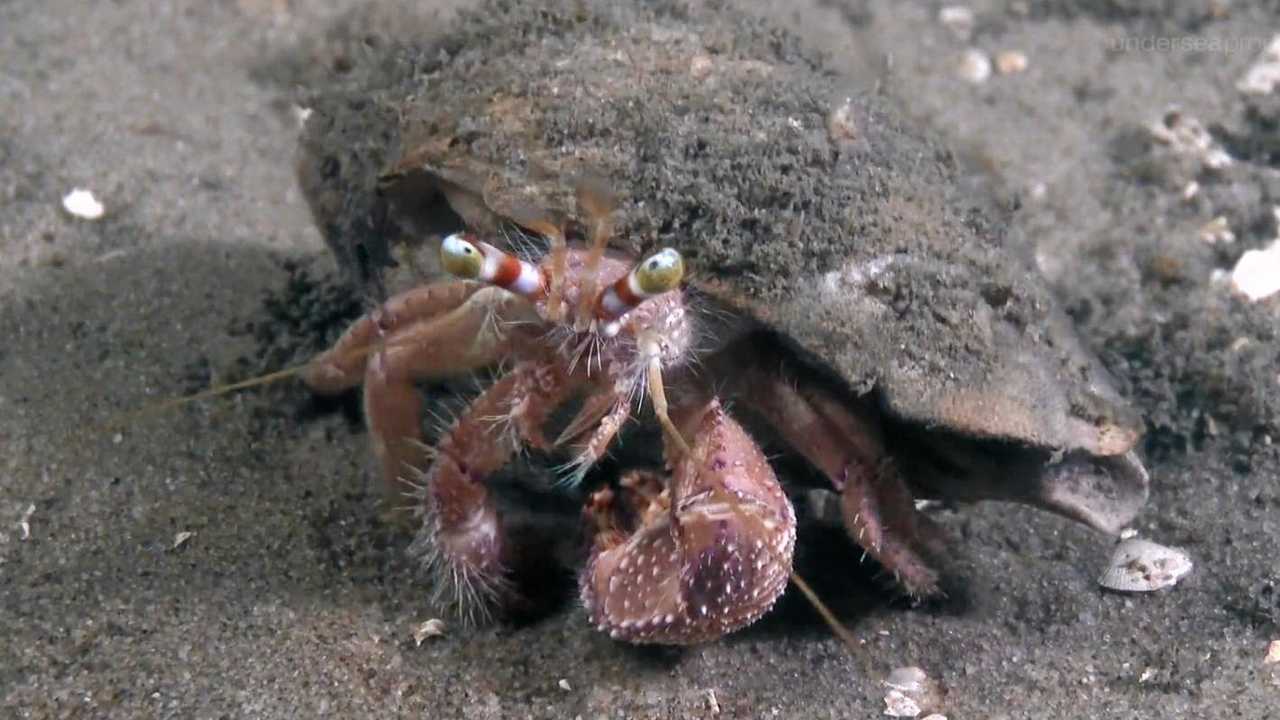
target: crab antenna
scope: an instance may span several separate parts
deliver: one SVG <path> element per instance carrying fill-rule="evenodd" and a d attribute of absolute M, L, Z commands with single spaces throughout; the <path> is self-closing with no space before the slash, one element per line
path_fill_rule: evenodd
<path fill-rule="evenodd" d="M 551 268 L 547 306 L 548 319 L 554 322 L 559 320 L 562 307 L 563 282 L 565 277 L 568 251 L 563 233 L 557 232 L 549 235 L 551 250 Z"/>
<path fill-rule="evenodd" d="M 669 291 L 677 287 L 683 275 L 683 261 L 679 252 L 672 248 L 665 248 L 637 264 L 625 275 L 599 294 L 594 315 L 599 319 L 615 323 L 628 312 L 649 298 Z"/>
<path fill-rule="evenodd" d="M 455 233 L 444 238 L 441 247 L 441 261 L 446 271 L 457 277 L 485 282 L 507 290 L 531 300 L 540 299 L 546 293 L 547 279 L 539 268 L 477 238 L 469 233 Z"/>

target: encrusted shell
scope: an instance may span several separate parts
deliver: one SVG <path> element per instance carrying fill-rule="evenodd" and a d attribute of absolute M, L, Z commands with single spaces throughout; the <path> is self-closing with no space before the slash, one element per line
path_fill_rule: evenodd
<path fill-rule="evenodd" d="M 973 198 L 962 196 L 950 153 L 904 124 L 896 110 L 878 95 L 849 96 L 795 38 L 730 9 L 563 0 L 546 4 L 486 5 L 441 38 L 405 53 L 411 68 L 379 112 L 397 125 L 382 129 L 387 171 L 379 178 L 378 196 L 399 224 L 418 228 L 420 238 L 440 225 L 445 203 L 457 219 L 483 232 L 514 224 L 536 231 L 548 218 L 576 216 L 572 179 L 587 172 L 608 179 L 622 200 L 613 218 L 615 248 L 638 255 L 673 246 L 684 255 L 693 286 L 708 300 L 773 330 L 805 362 L 828 373 L 855 394 L 871 393 L 891 418 L 984 441 L 1013 442 L 1070 462 L 1061 472 L 1011 471 L 993 495 L 1052 497 L 1055 509 L 1111 532 L 1120 529 L 1146 501 L 1146 475 L 1132 452 L 1143 427 L 1054 306 L 1053 299 Z M 352 147 L 343 117 L 375 114 L 348 94 L 316 103 L 304 145 L 333 154 Z M 368 207 L 373 187 L 347 191 L 343 207 Z M 359 236 L 369 258 L 385 257 L 375 243 L 392 233 L 380 231 Z M 833 138 L 828 124 L 834 110 L 857 132 Z M 303 163 L 304 188 L 327 166 L 317 160 Z M 351 220 L 321 225 L 350 231 L 373 225 Z"/>

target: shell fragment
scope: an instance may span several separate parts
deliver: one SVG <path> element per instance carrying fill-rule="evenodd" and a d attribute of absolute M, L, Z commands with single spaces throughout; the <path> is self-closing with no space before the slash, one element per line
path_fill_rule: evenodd
<path fill-rule="evenodd" d="M 415 627 L 413 634 L 416 646 L 420 646 L 428 638 L 440 637 L 444 635 L 446 630 L 444 622 L 437 618 L 432 618 L 422 623 Z"/>
<path fill-rule="evenodd" d="M 102 203 L 87 189 L 76 188 L 62 198 L 63 207 L 70 215 L 87 220 L 97 220 L 104 216 L 105 209 Z"/>
<path fill-rule="evenodd" d="M 1098 579 L 1098 583 L 1105 588 L 1123 592 L 1149 592 L 1172 586 L 1191 571 L 1193 564 L 1187 555 L 1180 550 L 1137 538 L 1132 538 L 1118 543 L 1107 567 Z"/>
<path fill-rule="evenodd" d="M 884 714 L 891 717 L 916 717 L 941 705 L 943 691 L 938 682 L 928 676 L 921 668 L 913 666 L 895 668 L 883 682 L 888 689 L 884 698 L 885 706 Z"/>

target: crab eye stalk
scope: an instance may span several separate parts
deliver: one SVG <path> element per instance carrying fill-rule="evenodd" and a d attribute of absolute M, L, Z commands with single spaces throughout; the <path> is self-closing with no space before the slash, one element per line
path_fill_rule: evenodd
<path fill-rule="evenodd" d="M 497 286 L 532 300 L 540 297 L 545 293 L 546 279 L 539 268 L 487 243 L 476 240 L 471 234 L 455 233 L 446 237 L 441 246 L 441 259 L 444 269 L 451 274 L 462 279 L 477 280 Z"/>
<path fill-rule="evenodd" d="M 643 260 L 601 294 L 597 306 L 596 315 L 603 320 L 615 321 L 647 299 L 677 288 L 683 276 L 683 260 L 679 252 L 672 248 L 666 248 Z"/>
<path fill-rule="evenodd" d="M 463 234 L 455 233 L 444 238 L 440 251 L 442 266 L 450 274 L 463 279 L 473 280 L 482 278 L 485 264 L 485 257 L 477 244 L 467 239 Z"/>
<path fill-rule="evenodd" d="M 645 260 L 633 270 L 637 285 L 644 294 L 650 296 L 669 291 L 677 287 L 683 276 L 684 267 L 682 257 L 679 252 L 671 248 L 666 248 Z"/>

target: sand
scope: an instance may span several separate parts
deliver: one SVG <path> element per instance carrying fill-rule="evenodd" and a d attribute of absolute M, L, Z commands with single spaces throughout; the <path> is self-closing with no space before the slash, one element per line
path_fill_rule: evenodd
<path fill-rule="evenodd" d="M 917 609 L 894 599 L 831 530 L 804 531 L 798 563 L 862 643 L 852 656 L 794 591 L 757 626 L 718 643 L 685 651 L 624 647 L 589 629 L 567 591 L 532 618 L 471 629 L 453 625 L 417 646 L 412 629 L 438 613 L 403 553 L 404 541 L 379 526 L 363 427 L 350 402 L 318 403 L 294 385 L 211 400 L 114 425 L 119 414 L 293 359 L 301 338 L 323 337 L 353 308 L 293 177 L 300 91 L 331 73 L 348 3 L 243 1 L 180 8 L 141 2 L 6 4 L 0 19 L 0 338 L 0 708 L 16 717 L 248 717 L 392 715 L 423 717 L 881 717 L 887 670 L 917 664 L 949 689 L 940 711 L 951 717 L 1267 717 L 1280 699 L 1280 666 L 1262 664 L 1269 640 L 1280 638 L 1279 300 L 1245 303 L 1215 274 L 1278 235 L 1271 208 L 1280 202 L 1277 96 L 1247 97 L 1235 87 L 1277 27 L 1273 7 L 1233 4 L 1222 14 L 1155 3 L 1025 3 L 1019 11 L 976 3 L 973 35 L 963 40 L 926 5 L 803 3 L 792 13 L 762 3 L 751 7 L 798 32 L 854 93 L 877 86 L 962 158 L 968 192 L 1009 217 L 1010 250 L 1031 256 L 1073 321 L 1146 420 L 1153 498 L 1133 527 L 1144 537 L 1187 549 L 1197 566 L 1177 587 L 1151 595 L 1119 596 L 1095 585 L 1112 541 L 1085 528 L 1020 506 L 978 505 L 935 516 L 957 538 L 949 599 Z M 1235 162 L 1217 172 L 1148 138 L 1173 104 L 1200 121 Z M 966 48 L 1026 53 L 1026 70 L 973 84 L 955 75 Z M 71 218 L 61 199 L 75 187 L 89 188 L 106 208 L 101 220 Z M 1200 229 L 1222 215 L 1236 238 L 1209 244 Z M 1171 50 L 1146 39 L 1190 38 Z"/>

